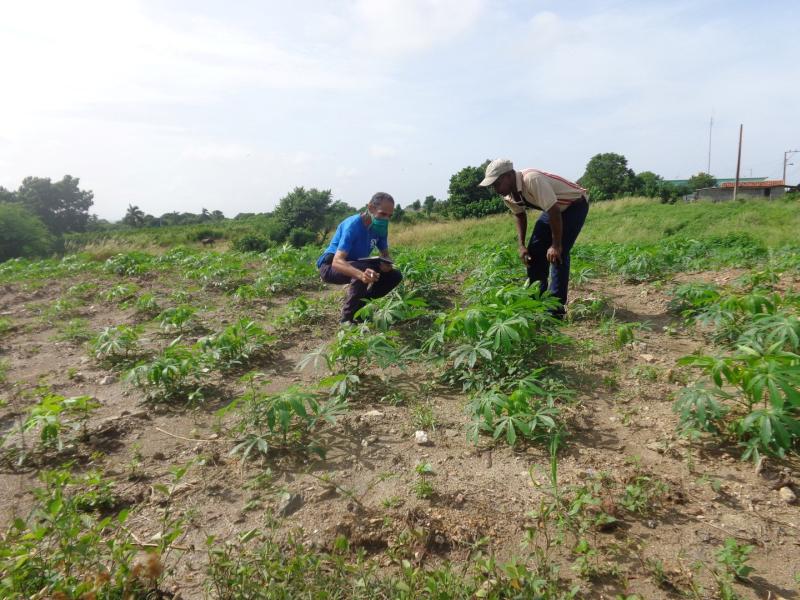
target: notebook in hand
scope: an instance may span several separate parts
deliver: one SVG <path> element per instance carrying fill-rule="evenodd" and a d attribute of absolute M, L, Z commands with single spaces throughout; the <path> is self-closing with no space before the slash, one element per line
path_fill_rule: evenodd
<path fill-rule="evenodd" d="M 371 268 L 376 268 L 380 266 L 380 264 L 387 264 L 393 266 L 394 262 L 389 259 L 381 257 L 366 257 L 357 259 L 353 262 L 365 262 L 369 264 Z"/>

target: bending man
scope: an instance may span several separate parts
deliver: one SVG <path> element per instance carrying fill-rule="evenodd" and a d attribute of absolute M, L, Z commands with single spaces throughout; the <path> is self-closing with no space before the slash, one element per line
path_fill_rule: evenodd
<path fill-rule="evenodd" d="M 322 280 L 327 283 L 338 284 L 350 284 L 347 292 L 341 317 L 341 322 L 353 322 L 355 313 L 364 305 L 366 299 L 378 298 L 387 294 L 399 284 L 402 278 L 401 272 L 393 269 L 391 264 L 381 262 L 379 267 L 359 260 L 370 256 L 376 247 L 381 257 L 390 259 L 388 243 L 388 224 L 394 210 L 394 198 L 386 193 L 380 192 L 373 195 L 365 211 L 347 218 L 339 224 L 330 244 L 317 263 Z"/>
<path fill-rule="evenodd" d="M 504 197 L 504 201 L 516 218 L 519 256 L 525 265 L 530 283 L 539 282 L 541 292 L 548 290 L 560 300 L 561 306 L 555 316 L 563 318 L 567 301 L 570 260 L 570 252 L 582 228 L 588 213 L 588 192 L 576 184 L 558 176 L 534 169 L 514 170 L 511 160 L 496 159 L 487 166 L 484 179 L 480 182 L 479 186 L 492 186 L 496 193 Z M 536 209 L 542 212 L 535 224 L 530 239 L 526 246 L 527 218 L 526 209 Z"/>

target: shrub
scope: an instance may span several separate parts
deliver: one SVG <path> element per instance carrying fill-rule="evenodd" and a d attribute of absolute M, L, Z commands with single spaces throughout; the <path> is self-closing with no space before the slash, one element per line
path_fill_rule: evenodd
<path fill-rule="evenodd" d="M 316 241 L 317 237 L 316 233 L 308 229 L 302 228 L 294 228 L 289 233 L 287 237 L 287 241 L 296 248 L 300 248 L 313 243 Z"/>
<path fill-rule="evenodd" d="M 43 256 L 50 252 L 53 246 L 53 240 L 47 229 L 41 220 L 21 206 L 13 203 L 0 203 L 0 262 L 13 258 L 22 257 Z"/>
<path fill-rule="evenodd" d="M 234 250 L 241 252 L 250 252 L 261 253 L 273 246 L 272 240 L 264 236 L 255 234 L 247 234 L 234 240 L 233 245 Z"/>
<path fill-rule="evenodd" d="M 203 228 L 186 233 L 186 237 L 188 241 L 197 242 L 207 239 L 216 240 L 224 237 L 224 233 L 218 230 Z"/>

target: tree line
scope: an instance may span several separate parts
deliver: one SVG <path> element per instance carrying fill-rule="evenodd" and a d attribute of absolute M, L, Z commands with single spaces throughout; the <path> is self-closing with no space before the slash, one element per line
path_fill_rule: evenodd
<path fill-rule="evenodd" d="M 297 187 L 280 199 L 274 211 L 265 213 L 240 213 L 229 220 L 221 211 L 202 208 L 200 213 L 170 212 L 157 216 L 147 214 L 136 205 L 129 205 L 123 218 L 114 224 L 89 213 L 94 197 L 93 192 L 79 188 L 80 179 L 66 174 L 60 181 L 37 177 L 26 177 L 16 192 L 0 187 L 0 261 L 22 256 L 42 256 L 64 250 L 64 235 L 87 232 L 106 232 L 110 234 L 121 229 L 165 227 L 180 225 L 200 225 L 193 239 L 217 238 L 225 235 L 217 226 L 236 221 L 252 223 L 251 232 L 234 239 L 234 246 L 242 250 L 260 251 L 273 244 L 287 242 L 297 246 L 320 241 L 344 218 L 357 210 L 343 201 L 334 199 L 331 190 Z M 716 185 L 716 179 L 709 174 L 699 173 L 690 179 L 686 186 L 673 186 L 651 171 L 636 173 L 628 167 L 626 158 L 620 154 L 602 153 L 590 158 L 583 176 L 576 181 L 588 190 L 592 201 L 601 201 L 624 196 L 643 196 L 657 198 L 664 202 L 672 202 L 696 189 Z M 393 220 L 397 222 L 438 218 L 460 218 L 478 217 L 506 211 L 502 199 L 489 188 L 477 187 L 483 176 L 487 161 L 480 165 L 465 167 L 450 177 L 447 199 L 438 199 L 432 195 L 417 199 L 406 206 L 396 205 Z"/>

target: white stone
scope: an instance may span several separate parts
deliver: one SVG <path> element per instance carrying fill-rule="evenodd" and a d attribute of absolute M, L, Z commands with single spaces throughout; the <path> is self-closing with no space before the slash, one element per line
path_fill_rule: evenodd
<path fill-rule="evenodd" d="M 414 433 L 415 441 L 418 445 L 424 445 L 429 443 L 429 439 L 427 433 L 421 430 L 419 430 Z"/>
<path fill-rule="evenodd" d="M 780 498 L 787 504 L 793 504 L 797 502 L 797 497 L 793 490 L 787 486 L 785 486 L 780 488 L 779 493 Z"/>

